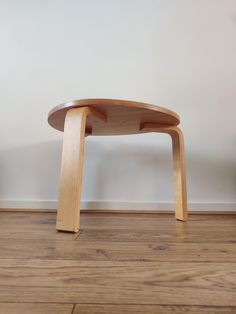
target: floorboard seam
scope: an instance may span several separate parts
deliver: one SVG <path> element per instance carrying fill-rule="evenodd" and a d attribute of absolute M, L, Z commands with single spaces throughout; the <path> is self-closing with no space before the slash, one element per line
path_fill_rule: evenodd
<path fill-rule="evenodd" d="M 74 309 L 75 311 L 76 304 L 74 303 L 71 314 L 74 314 Z"/>

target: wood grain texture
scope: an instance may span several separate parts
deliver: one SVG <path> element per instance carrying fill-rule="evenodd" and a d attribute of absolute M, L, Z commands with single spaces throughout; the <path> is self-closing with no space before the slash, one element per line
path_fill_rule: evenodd
<path fill-rule="evenodd" d="M 73 314 L 134 314 L 181 314 L 185 313 L 198 314 L 232 314 L 236 313 L 236 307 L 223 307 L 219 306 L 219 307 L 210 306 L 206 307 L 202 306 L 186 306 L 182 305 L 178 306 L 158 305 L 115 305 L 103 305 L 95 304 L 97 305 L 83 304 L 77 304 Z"/>
<path fill-rule="evenodd" d="M 110 242 L 108 239 L 103 242 L 97 241 L 93 242 L 85 241 L 80 241 L 79 237 L 73 241 L 61 241 L 47 240 L 46 242 L 41 240 L 30 240 L 9 239 L 6 243 L 6 240 L 0 240 L 0 259 L 10 258 L 14 252 L 16 258 L 19 256 L 24 259 L 51 259 L 49 258 L 57 259 L 85 261 L 115 261 L 123 262 L 128 261 L 139 262 L 170 262 L 174 260 L 177 262 L 213 262 L 216 260 L 219 262 L 236 262 L 236 256 L 235 243 L 222 243 L 220 246 L 219 243 L 201 243 L 201 247 L 198 243 L 184 242 L 186 243 L 170 243 L 162 241 L 161 243 L 149 242 Z"/>
<path fill-rule="evenodd" d="M 56 213 L 6 213 L 0 212 L 0 221 L 2 222 L 0 230 L 0 239 L 20 239 L 18 240 L 31 239 L 46 240 L 48 239 L 60 241 L 70 241 L 79 238 L 80 241 L 89 241 L 93 243 L 96 241 L 105 242 L 109 240 L 109 242 L 147 242 L 151 243 L 157 241 L 170 243 L 174 242 L 181 243 L 189 242 L 194 243 L 204 242 L 208 243 L 213 242 L 218 243 L 222 242 L 231 243 L 235 243 L 236 215 L 229 215 L 225 216 L 219 215 L 194 215 L 190 214 L 190 218 L 188 222 L 183 224 L 171 219 L 169 214 L 122 214 L 82 213 L 81 220 L 83 227 L 78 234 L 62 233 L 57 232 L 53 229 L 56 219 Z M 142 223 L 142 231 L 136 228 Z"/>
<path fill-rule="evenodd" d="M 0 314 L 71 314 L 73 309 L 73 304 L 53 304 L 33 303 L 1 303 L 0 306 Z"/>
<path fill-rule="evenodd" d="M 61 170 L 59 201 L 57 218 L 57 222 L 56 226 L 57 230 L 73 231 L 77 232 L 80 221 L 80 199 L 82 184 L 83 156 L 84 158 L 84 143 L 86 119 L 88 111 L 86 107 L 81 108 L 72 109 L 67 112 L 65 123 L 65 128 L 63 138 L 63 146 Z"/>
<path fill-rule="evenodd" d="M 234 313 L 236 308 L 236 216 L 198 215 L 191 216 L 188 222 L 183 224 L 169 218 L 169 215 L 157 215 L 117 214 L 82 214 L 83 230 L 78 234 L 54 233 L 56 215 L 52 213 L 0 213 L 0 314 L 3 308 L 5 313 L 26 313 L 35 306 L 35 313 L 45 306 L 45 313 L 51 308 L 51 312 L 59 306 L 62 312 L 70 310 L 76 302 L 74 313 L 120 313 L 203 313 Z"/>
<path fill-rule="evenodd" d="M 92 135 L 116 135 L 142 133 L 140 129 L 140 123 L 149 122 L 158 123 L 162 125 L 169 126 L 178 125 L 180 121 L 179 116 L 174 112 L 168 109 L 154 105 L 138 102 L 114 99 L 82 99 L 69 102 L 56 107 L 51 110 L 48 115 L 48 123 L 54 128 L 63 132 L 66 113 L 72 108 L 89 107 L 107 116 L 107 120 L 106 124 L 101 121 L 87 121 L 87 128 L 92 130 Z"/>
<path fill-rule="evenodd" d="M 80 262 L 68 260 L 61 260 L 54 264 L 53 260 L 44 261 L 39 267 L 32 259 L 29 264 L 24 261 L 19 260 L 17 264 L 17 268 L 5 263 L 1 259 L 0 264 L 1 285 L 0 288 L 0 302 L 28 302 L 29 299 L 32 302 L 87 303 L 130 304 L 155 304 L 157 305 L 166 304 L 167 300 L 169 305 L 199 305 L 236 306 L 236 263 L 214 263 L 214 267 L 209 263 L 174 263 L 170 262 L 140 265 L 132 265 L 108 266 L 102 263 L 98 263 L 93 266 L 80 266 Z"/>

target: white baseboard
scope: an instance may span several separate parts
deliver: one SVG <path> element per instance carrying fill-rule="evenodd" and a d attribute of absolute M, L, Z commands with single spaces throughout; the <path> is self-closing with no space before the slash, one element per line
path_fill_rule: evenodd
<path fill-rule="evenodd" d="M 170 202 L 133 202 L 111 201 L 81 201 L 81 209 L 92 210 L 96 209 L 111 210 L 140 210 L 155 211 L 166 210 L 168 211 L 174 209 L 174 204 Z M 51 210 L 57 208 L 57 200 L 0 200 L 0 208 L 4 209 L 11 208 L 37 209 Z M 188 207 L 189 211 L 236 211 L 236 203 L 216 202 L 189 202 Z"/>

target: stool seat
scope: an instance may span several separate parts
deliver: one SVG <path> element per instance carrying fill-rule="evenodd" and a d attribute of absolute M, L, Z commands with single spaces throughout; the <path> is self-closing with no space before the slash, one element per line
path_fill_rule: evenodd
<path fill-rule="evenodd" d="M 187 203 L 184 148 L 184 141 L 182 132 L 177 126 L 180 122 L 180 118 L 175 112 L 161 107 L 140 102 L 112 99 L 82 99 L 69 102 L 58 106 L 51 110 L 48 115 L 48 123 L 54 128 L 60 131 L 64 131 L 59 199 L 56 230 L 63 231 L 78 232 L 80 224 L 80 202 L 82 183 L 82 178 L 84 151 L 84 141 L 86 136 L 95 135 L 123 135 L 145 133 L 150 132 L 165 133 L 170 135 L 172 140 L 173 160 L 173 176 L 175 196 L 175 218 L 182 221 L 187 221 Z"/>
<path fill-rule="evenodd" d="M 144 123 L 152 123 L 159 124 L 162 126 L 175 126 L 179 124 L 180 120 L 179 116 L 175 112 L 158 106 L 139 102 L 114 99 L 82 99 L 69 102 L 56 107 L 49 112 L 48 119 L 48 123 L 54 128 L 60 131 L 64 131 L 64 123 L 67 111 L 73 108 L 88 107 L 93 109 L 104 117 L 104 119 L 99 119 L 89 116 L 86 122 L 86 128 L 90 131 L 92 135 L 124 135 L 141 133 L 146 132 L 139 127 Z"/>

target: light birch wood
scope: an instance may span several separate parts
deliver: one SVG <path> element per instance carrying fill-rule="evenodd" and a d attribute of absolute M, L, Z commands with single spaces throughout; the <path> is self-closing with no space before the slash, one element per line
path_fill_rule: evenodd
<path fill-rule="evenodd" d="M 144 103 L 113 99 L 83 99 L 70 102 L 59 106 L 50 111 L 48 118 L 49 124 L 53 127 L 64 132 L 64 138 L 62 162 L 61 180 L 57 226 L 57 230 L 77 232 L 79 227 L 80 211 L 80 201 L 82 178 L 84 139 L 86 135 L 115 135 L 136 134 L 148 132 L 158 132 L 167 133 L 172 137 L 175 199 L 175 213 L 176 219 L 184 221 L 187 220 L 187 207 L 186 180 L 184 158 L 184 142 L 182 132 L 177 126 L 180 120 L 177 114 L 167 109 L 160 107 Z M 87 119 L 88 114 L 96 119 Z"/>
<path fill-rule="evenodd" d="M 187 203 L 186 177 L 185 168 L 185 159 L 184 144 L 184 140 L 182 132 L 179 128 L 175 126 L 171 127 L 161 127 L 160 125 L 156 125 L 152 123 L 144 123 L 141 128 L 142 131 L 151 132 L 167 133 L 171 136 L 172 140 L 173 162 L 173 179 L 174 183 L 175 205 L 175 218 L 182 221 L 186 221 L 188 216 Z"/>
<path fill-rule="evenodd" d="M 80 201 L 82 185 L 83 157 L 84 159 L 84 141 L 86 130 L 86 119 L 89 114 L 101 120 L 105 121 L 106 119 L 105 115 L 99 113 L 94 110 L 87 107 L 83 107 L 79 108 L 73 108 L 68 111 L 65 120 L 63 143 L 60 189 L 59 196 L 59 202 L 56 226 L 57 230 L 77 232 L 79 228 L 80 220 Z"/>
<path fill-rule="evenodd" d="M 102 120 L 98 120 L 95 122 L 87 120 L 87 128 L 91 129 L 93 135 L 115 135 L 138 134 L 143 132 L 140 129 L 140 122 L 147 122 L 158 123 L 165 126 L 174 126 L 179 124 L 180 120 L 179 116 L 174 112 L 168 109 L 154 105 L 138 102 L 115 99 L 80 99 L 63 104 L 56 107 L 51 110 L 48 115 L 48 123 L 54 128 L 61 131 L 64 131 L 64 122 L 67 111 L 72 108 L 87 107 L 95 110 L 101 114 L 107 116 L 107 124 Z"/>

